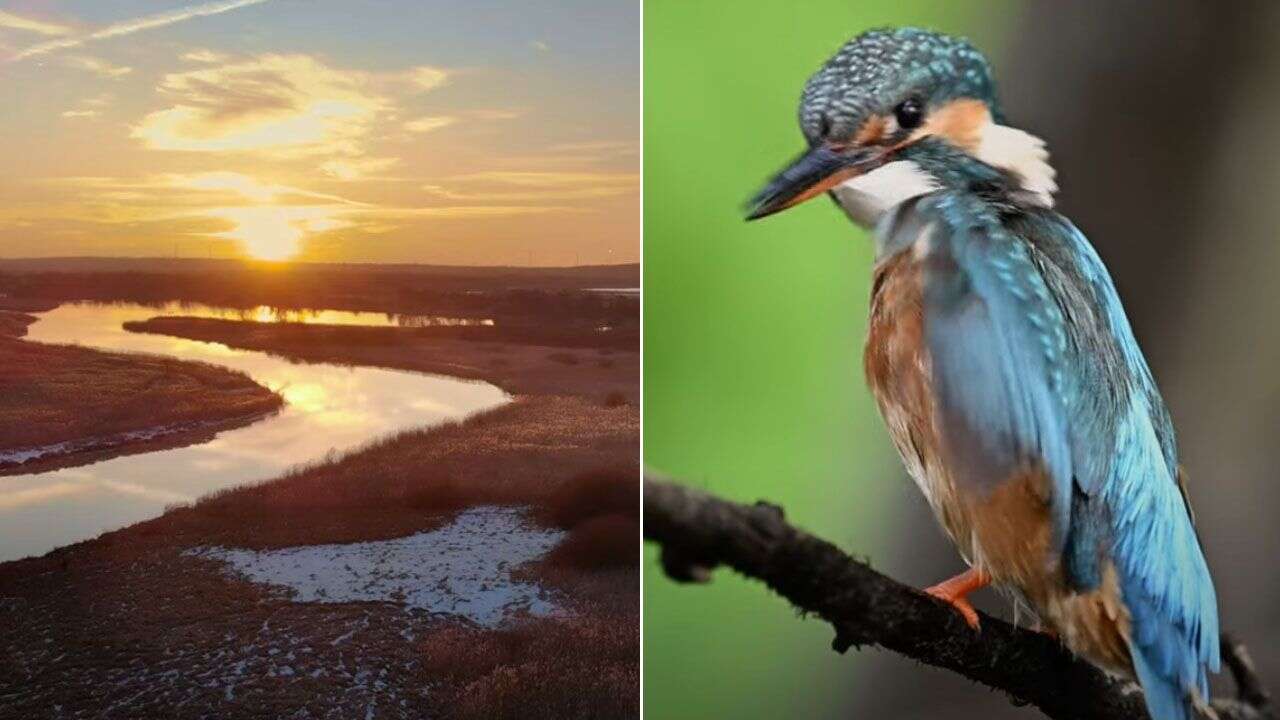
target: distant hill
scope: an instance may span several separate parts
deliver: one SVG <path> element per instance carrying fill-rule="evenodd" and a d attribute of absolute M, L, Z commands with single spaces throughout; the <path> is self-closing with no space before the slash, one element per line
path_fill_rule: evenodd
<path fill-rule="evenodd" d="M 0 273 L 24 274 L 65 273 L 214 274 L 256 273 L 266 269 L 294 276 L 322 275 L 339 276 L 415 275 L 417 280 L 430 283 L 440 288 L 527 289 L 636 288 L 641 280 L 639 263 L 608 265 L 557 267 L 483 266 L 459 266 L 414 264 L 319 263 L 291 262 L 276 266 L 248 260 L 180 258 L 64 257 L 47 258 L 0 259 Z"/>

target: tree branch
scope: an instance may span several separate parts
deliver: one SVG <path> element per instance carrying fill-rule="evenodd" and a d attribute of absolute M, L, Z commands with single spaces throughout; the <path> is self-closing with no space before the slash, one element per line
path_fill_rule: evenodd
<path fill-rule="evenodd" d="M 644 487 L 644 535 L 661 546 L 663 571 L 678 582 L 708 581 L 711 569 L 724 564 L 750 578 L 758 579 L 803 612 L 817 615 L 835 628 L 834 650 L 842 653 L 852 646 L 876 645 L 930 665 L 946 669 L 1006 693 L 1015 705 L 1032 704 L 1054 720 L 1129 720 L 1148 717 L 1140 692 L 1131 684 L 1111 677 L 1072 654 L 1052 637 L 983 614 L 980 633 L 972 630 L 950 606 L 875 571 L 833 545 L 786 523 L 781 508 L 761 502 L 751 506 L 729 502 L 681 485 L 646 476 Z M 1238 700 L 1214 700 L 1213 708 L 1219 720 L 1278 720 L 1243 645 L 1225 636 L 1222 643 L 1224 659 L 1238 686 Z"/>

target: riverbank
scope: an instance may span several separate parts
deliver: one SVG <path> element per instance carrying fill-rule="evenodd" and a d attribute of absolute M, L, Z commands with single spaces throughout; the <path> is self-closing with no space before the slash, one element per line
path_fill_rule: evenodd
<path fill-rule="evenodd" d="M 39 319 L 31 314 L 0 310 L 0 425 L 0 475 L 36 472 L 93 462 L 109 457 L 204 441 L 221 430 L 242 426 L 280 408 L 283 398 L 243 374 L 217 366 L 144 355 L 106 352 L 68 345 L 50 345 L 23 340 L 28 326 Z"/>
<path fill-rule="evenodd" d="M 52 259 L 0 260 L 0 308 L 6 296 L 30 302 L 130 302 L 153 305 L 176 301 L 245 309 L 261 306 L 281 308 L 359 311 L 494 321 L 497 325 L 545 333 L 569 326 L 612 329 L 608 332 L 638 339 L 639 295 L 590 291 L 594 289 L 639 288 L 639 264 L 548 268 L 286 263 L 282 264 L 232 260 L 57 258 Z M 545 339 L 527 338 L 521 342 L 563 343 Z"/>
<path fill-rule="evenodd" d="M 0 700 L 19 714 L 59 704 L 67 717 L 136 715 L 251 717 L 297 713 L 317 717 L 563 718 L 636 716 L 639 699 L 638 441 L 639 352 L 606 347 L 534 345 L 446 338 L 420 328 L 352 328 L 176 318 L 141 322 L 132 329 L 262 350 L 302 362 L 335 362 L 446 374 L 491 382 L 515 395 L 512 403 L 456 423 L 403 433 L 354 452 L 263 483 L 227 490 L 134 526 L 36 558 L 1 565 L 0 676 Z M 513 508 L 532 531 L 560 533 L 552 550 L 536 560 L 519 559 L 500 569 L 507 582 L 532 583 L 555 613 L 520 612 L 497 627 L 411 607 L 403 599 L 425 588 L 396 586 L 381 601 L 302 602 L 273 585 L 252 581 L 216 558 L 233 553 L 262 553 L 264 564 L 279 561 L 271 552 L 308 550 L 330 557 L 391 557 L 393 544 L 433 532 L 454 533 L 459 519 L 482 507 Z"/>
<path fill-rule="evenodd" d="M 565 339 L 563 344 L 523 342 L 524 334 L 516 334 L 500 326 L 479 328 L 426 327 L 370 327 L 254 322 L 171 316 L 124 324 L 126 330 L 223 344 L 238 349 L 263 351 L 294 360 L 377 367 L 447 375 L 489 382 L 516 396 L 569 395 L 601 399 L 613 396 L 616 402 L 638 403 L 639 367 L 638 337 L 628 346 L 591 329 L 548 331 Z M 458 330 L 474 331 L 460 338 Z"/>

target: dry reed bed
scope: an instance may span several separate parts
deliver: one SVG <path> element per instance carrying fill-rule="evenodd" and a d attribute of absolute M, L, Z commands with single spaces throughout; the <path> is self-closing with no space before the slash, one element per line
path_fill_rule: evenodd
<path fill-rule="evenodd" d="M 512 403 L 456 423 L 407 432 L 264 483 L 226 490 L 157 518 L 39 558 L 0 565 L 1 603 L 0 644 L 0 694 L 17 713 L 60 704 L 68 717 L 102 714 L 129 717 L 150 713 L 173 717 L 272 717 L 295 713 L 316 717 L 458 718 L 555 718 L 636 717 L 639 703 L 639 468 L 638 353 L 610 348 L 564 347 L 469 341 L 404 332 L 380 334 L 378 343 L 349 342 L 360 329 L 218 323 L 168 323 L 163 330 L 307 361 L 339 362 L 451 374 L 494 382 L 516 395 Z M 218 563 L 182 557 L 184 549 L 211 544 L 260 549 L 393 538 L 442 526 L 462 508 L 480 504 L 527 505 L 535 522 L 568 530 L 565 540 L 541 560 L 512 570 L 514 576 L 535 580 L 559 595 L 570 616 L 524 620 L 498 630 L 484 630 L 444 618 L 420 617 L 387 603 L 303 604 L 226 574 Z"/>

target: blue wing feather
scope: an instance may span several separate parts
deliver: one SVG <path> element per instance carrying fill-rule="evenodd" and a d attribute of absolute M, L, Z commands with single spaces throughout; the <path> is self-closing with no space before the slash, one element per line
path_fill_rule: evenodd
<path fill-rule="evenodd" d="M 1069 523 L 1073 458 L 1062 394 L 1062 354 L 1066 347 L 1060 311 L 1048 298 L 1048 289 L 1032 265 L 1027 245 L 1012 242 L 995 224 L 975 222 L 954 197 L 938 197 L 936 210 L 942 217 L 926 237 L 923 289 L 926 343 L 929 349 L 947 451 L 953 468 L 977 487 L 988 486 L 1033 463 L 1043 465 L 1052 481 L 1055 536 L 1059 548 L 1064 541 Z"/>
<path fill-rule="evenodd" d="M 1132 621 L 1131 652 L 1153 716 L 1160 720 L 1188 717 L 1188 690 L 1208 698 L 1206 670 L 1219 670 L 1217 605 L 1213 585 L 1177 479 L 1177 455 L 1171 421 L 1106 270 L 1092 246 L 1070 222 L 1050 210 L 1034 211 L 1012 220 L 998 217 L 972 196 L 939 192 L 918 208 L 934 222 L 924 244 L 924 295 L 925 339 L 932 357 L 934 382 L 953 466 L 971 482 L 990 483 L 1031 459 L 1042 464 L 1051 478 L 1054 535 L 1069 577 L 1078 589 L 1094 588 L 1101 577 L 1097 558 L 1106 556 L 1115 564 Z"/>
<path fill-rule="evenodd" d="M 1112 280 L 1095 251 L 1080 231 L 1059 216 L 1052 216 L 1062 238 L 1078 261 L 1081 275 L 1091 286 L 1108 334 L 1114 342 L 1132 384 L 1126 406 L 1117 407 L 1111 466 L 1101 493 L 1111 518 L 1111 555 L 1121 575 L 1126 602 L 1133 617 L 1136 653 L 1143 655 L 1149 673 L 1174 682 L 1176 690 L 1197 689 L 1202 698 L 1208 699 L 1207 671 L 1220 670 L 1218 610 L 1214 587 L 1184 497 L 1178 485 L 1177 451 L 1171 420 L 1124 312 Z"/>

